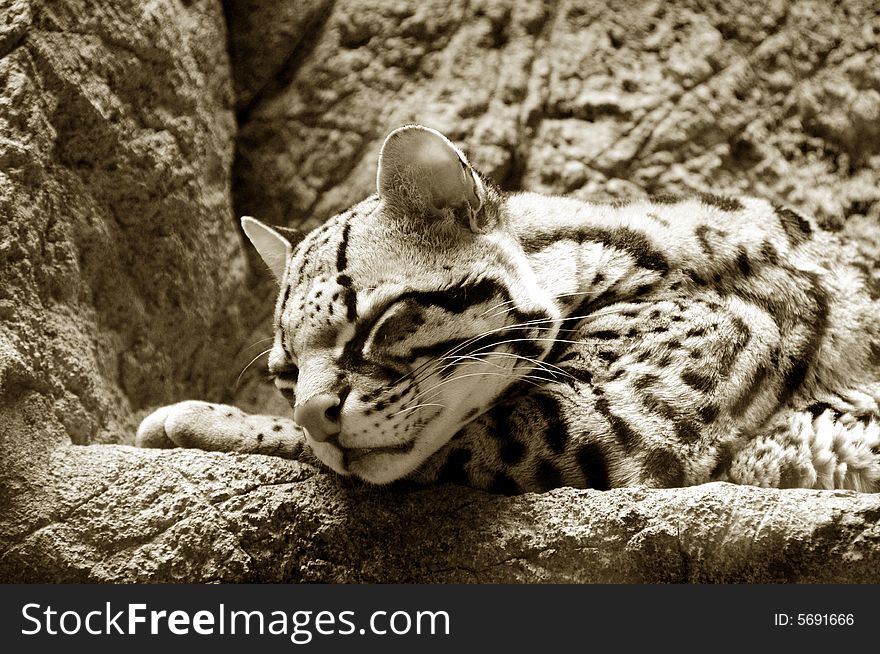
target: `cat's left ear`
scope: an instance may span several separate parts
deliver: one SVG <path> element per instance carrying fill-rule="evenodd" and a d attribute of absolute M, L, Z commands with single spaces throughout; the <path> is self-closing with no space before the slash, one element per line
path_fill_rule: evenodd
<path fill-rule="evenodd" d="M 282 279 L 286 266 L 288 258 L 297 242 L 302 239 L 302 234 L 295 230 L 271 227 L 249 216 L 245 216 L 240 219 L 243 230 L 261 257 L 278 281 Z"/>
<path fill-rule="evenodd" d="M 486 188 L 461 151 L 440 132 L 420 125 L 409 125 L 397 129 L 390 133 L 383 144 L 379 158 L 377 186 L 380 197 L 393 203 L 425 210 L 440 215 L 446 210 L 451 210 L 465 222 L 473 232 L 483 232 L 487 229 L 484 207 L 486 199 Z"/>

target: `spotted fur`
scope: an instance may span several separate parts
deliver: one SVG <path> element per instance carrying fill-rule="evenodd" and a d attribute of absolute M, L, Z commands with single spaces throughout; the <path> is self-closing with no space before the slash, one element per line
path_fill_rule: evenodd
<path fill-rule="evenodd" d="M 246 218 L 244 228 L 281 284 L 269 368 L 299 423 L 243 414 L 219 405 L 188 402 L 158 410 L 139 429 L 138 443 L 299 456 L 304 441 L 320 460 L 338 473 L 381 484 L 405 478 L 426 482 L 451 481 L 506 494 L 559 487 L 680 486 L 718 480 L 760 485 L 877 490 L 880 472 L 878 308 L 864 290 L 864 277 L 852 264 L 848 248 L 798 212 L 757 199 L 709 195 L 603 204 L 527 193 L 502 194 L 475 172 L 461 152 L 437 131 L 410 125 L 390 134 L 379 157 L 378 192 L 301 239 Z"/>

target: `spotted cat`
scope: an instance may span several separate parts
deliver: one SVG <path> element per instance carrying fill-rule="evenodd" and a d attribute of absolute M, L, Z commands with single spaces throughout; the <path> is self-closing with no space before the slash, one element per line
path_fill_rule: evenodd
<path fill-rule="evenodd" d="M 424 482 L 446 480 L 502 493 L 540 491 L 560 486 L 607 488 L 637 485 L 669 487 L 721 480 L 765 486 L 879 490 L 880 464 L 878 308 L 865 291 L 863 275 L 850 265 L 851 251 L 803 215 L 758 199 L 704 195 L 692 198 L 662 197 L 608 205 L 527 193 L 503 194 L 474 170 L 461 151 L 439 132 L 413 124 L 390 133 L 382 147 L 378 167 L 378 192 L 305 236 L 245 218 L 242 227 L 280 284 L 269 370 L 292 407 L 292 419 L 247 415 L 232 407 L 189 401 L 159 409 L 143 421 L 136 440 L 140 446 L 178 446 L 298 457 L 305 444 L 329 469 L 380 485 L 404 478 Z"/>

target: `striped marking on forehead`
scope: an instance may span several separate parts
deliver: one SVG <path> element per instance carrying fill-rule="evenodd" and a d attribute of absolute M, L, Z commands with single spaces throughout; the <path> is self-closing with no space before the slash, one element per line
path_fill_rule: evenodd
<path fill-rule="evenodd" d="M 319 272 L 332 272 L 331 263 L 326 256 L 319 256 L 321 250 L 326 248 L 338 233 L 341 241 L 348 238 L 346 228 L 350 223 L 352 212 L 351 210 L 332 219 L 324 225 L 310 233 L 300 247 L 299 251 L 294 258 L 299 261 L 296 280 L 293 286 L 300 287 Z"/>
<path fill-rule="evenodd" d="M 356 319 L 356 291 L 351 276 L 345 273 L 348 266 L 348 245 L 352 221 L 364 213 L 354 208 L 330 220 L 326 224 L 310 233 L 301 245 L 293 260 L 296 264 L 288 273 L 279 312 L 279 324 L 275 327 L 282 332 L 282 348 L 289 357 L 294 358 L 287 331 L 297 331 L 307 319 L 306 314 L 291 316 L 290 312 L 295 310 L 291 305 L 291 298 L 297 295 L 306 298 L 314 281 L 321 278 L 334 277 L 340 289 L 330 302 L 340 299 L 345 307 L 346 319 L 352 322 Z M 338 240 L 332 257 L 320 251 L 327 248 L 338 234 Z M 288 320 L 288 326 L 292 329 L 282 329 L 281 324 L 286 316 Z M 332 303 L 327 310 L 332 313 Z"/>
<path fill-rule="evenodd" d="M 339 274 L 345 271 L 347 267 L 347 252 L 348 242 L 352 220 L 352 216 L 347 216 L 344 221 L 341 238 L 337 248 L 336 261 L 336 269 Z"/>
<path fill-rule="evenodd" d="M 342 288 L 342 299 L 346 309 L 346 319 L 350 322 L 354 322 L 357 318 L 357 294 L 353 280 L 350 275 L 346 274 L 348 263 L 347 249 L 353 215 L 348 215 L 344 219 L 341 238 L 337 247 L 336 258 L 337 284 Z"/>

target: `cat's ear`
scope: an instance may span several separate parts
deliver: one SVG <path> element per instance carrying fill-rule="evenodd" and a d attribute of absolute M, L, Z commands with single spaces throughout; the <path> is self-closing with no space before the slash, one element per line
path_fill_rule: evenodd
<path fill-rule="evenodd" d="M 265 263 L 270 269 L 275 277 L 280 281 L 284 273 L 288 257 L 296 243 L 302 239 L 302 234 L 294 230 L 279 227 L 273 228 L 249 216 L 245 216 L 240 219 L 243 230 Z"/>
<path fill-rule="evenodd" d="M 388 135 L 381 149 L 377 179 L 377 189 L 381 198 L 397 205 L 407 206 L 439 215 L 446 210 L 451 210 L 466 219 L 466 224 L 475 232 L 484 231 L 486 226 L 482 211 L 486 197 L 486 188 L 461 151 L 438 131 L 419 125 L 408 125 L 395 130 Z"/>

